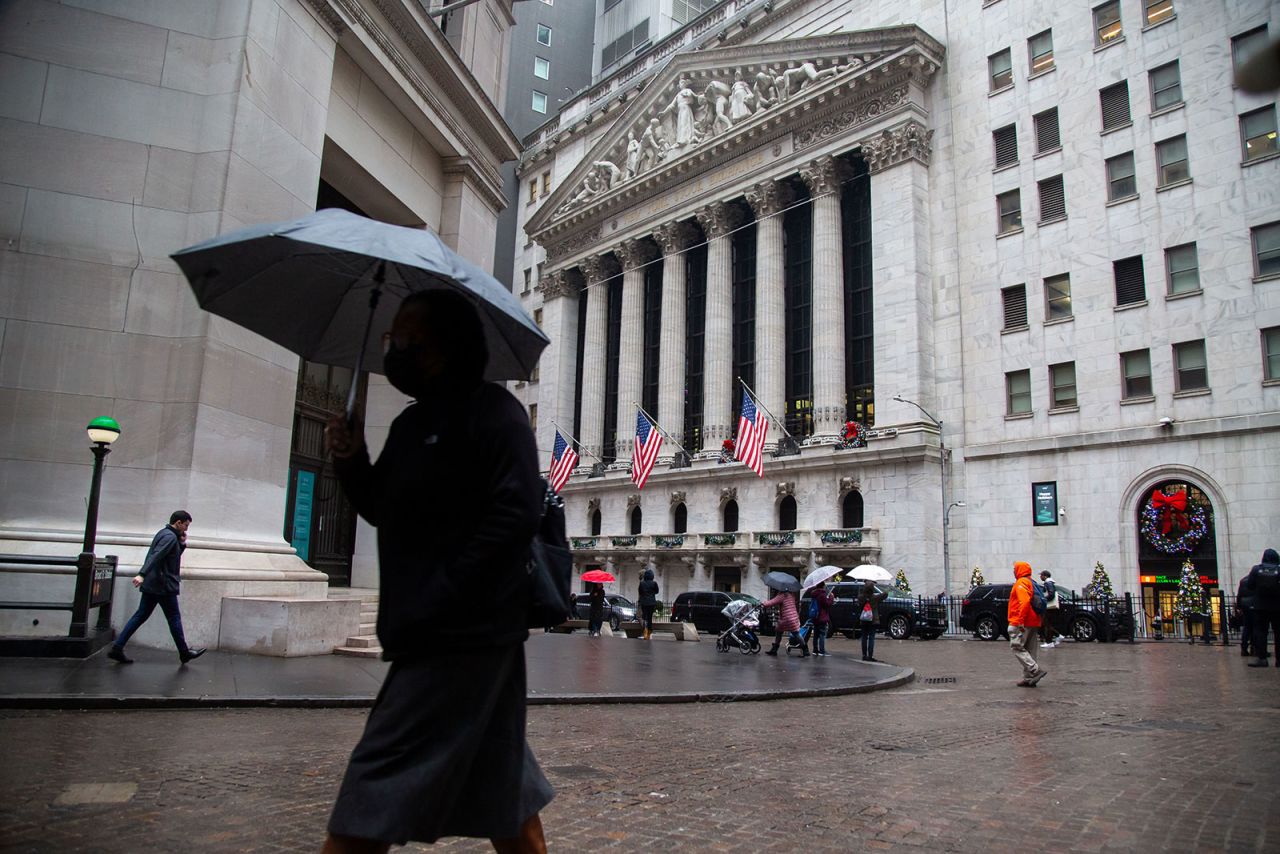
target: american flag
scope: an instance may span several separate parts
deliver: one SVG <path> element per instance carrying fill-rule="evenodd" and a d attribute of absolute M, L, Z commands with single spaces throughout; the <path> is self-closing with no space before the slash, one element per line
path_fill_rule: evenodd
<path fill-rule="evenodd" d="M 552 465 L 550 471 L 550 479 L 552 488 L 558 493 L 569 478 L 576 466 L 580 456 L 573 450 L 557 430 L 555 437 Z"/>
<path fill-rule="evenodd" d="M 631 478 L 638 488 L 642 489 L 655 463 L 663 438 L 656 427 L 641 410 L 637 410 L 636 432 L 633 455 Z"/>
<path fill-rule="evenodd" d="M 755 403 L 750 394 L 744 388 L 734 457 L 742 461 L 758 475 L 762 477 L 762 451 L 768 427 L 768 421 L 760 416 Z"/>

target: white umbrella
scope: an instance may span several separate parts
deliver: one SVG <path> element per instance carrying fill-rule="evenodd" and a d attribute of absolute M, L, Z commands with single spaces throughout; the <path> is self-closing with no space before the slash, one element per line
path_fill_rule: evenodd
<path fill-rule="evenodd" d="M 873 582 L 891 582 L 893 579 L 893 575 L 885 569 L 877 565 L 865 564 L 867 565 L 860 565 L 849 570 L 848 577 L 855 580 L 864 581 L 869 580 Z"/>
<path fill-rule="evenodd" d="M 802 584 L 802 590 L 808 590 L 828 580 L 844 571 L 840 566 L 821 566 L 816 569 L 807 575 Z"/>

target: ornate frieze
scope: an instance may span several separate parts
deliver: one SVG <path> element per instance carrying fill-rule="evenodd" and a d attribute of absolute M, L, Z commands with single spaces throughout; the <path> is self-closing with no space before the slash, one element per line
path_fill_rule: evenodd
<path fill-rule="evenodd" d="M 794 200 L 794 194 L 790 186 L 782 182 L 770 179 L 757 184 L 746 191 L 745 198 L 758 219 L 763 217 L 778 213 L 787 207 Z"/>
<path fill-rule="evenodd" d="M 600 240 L 601 228 L 597 226 L 574 235 L 548 247 L 547 258 L 552 263 Z"/>
<path fill-rule="evenodd" d="M 741 211 L 736 207 L 722 201 L 715 201 L 696 211 L 695 216 L 709 241 L 726 235 L 741 222 Z"/>
<path fill-rule="evenodd" d="M 544 272 L 536 288 L 541 293 L 544 303 L 562 297 L 576 296 L 580 288 L 571 282 L 567 271 L 563 270 Z"/>
<path fill-rule="evenodd" d="M 793 136 L 793 147 L 799 150 L 819 144 L 829 138 L 842 135 L 874 121 L 883 114 L 901 105 L 908 100 L 909 89 L 905 85 L 893 89 L 878 96 L 867 98 L 856 103 L 847 109 L 816 124 L 797 131 Z"/>
<path fill-rule="evenodd" d="M 911 159 L 917 160 L 927 166 L 930 160 L 933 131 L 925 128 L 921 123 L 911 120 L 871 138 L 861 142 L 861 151 L 872 174 L 885 170 Z"/>

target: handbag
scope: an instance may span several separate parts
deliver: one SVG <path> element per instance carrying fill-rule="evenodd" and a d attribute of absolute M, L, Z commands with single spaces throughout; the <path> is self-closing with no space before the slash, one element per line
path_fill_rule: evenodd
<path fill-rule="evenodd" d="M 872 622 L 874 618 L 873 610 L 870 602 L 864 603 L 864 605 L 859 618 L 861 622 Z"/>
<path fill-rule="evenodd" d="M 563 500 L 543 478 L 544 491 L 543 510 L 538 529 L 531 541 L 527 566 L 530 583 L 530 594 L 526 622 L 526 628 L 544 628 L 557 626 L 569 619 L 572 570 L 572 557 L 568 544 Z"/>

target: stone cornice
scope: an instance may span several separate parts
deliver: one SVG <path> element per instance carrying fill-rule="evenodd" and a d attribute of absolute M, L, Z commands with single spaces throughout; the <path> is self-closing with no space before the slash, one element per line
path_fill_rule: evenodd
<path fill-rule="evenodd" d="M 442 172 L 446 175 L 461 175 L 476 190 L 495 212 L 499 212 L 508 205 L 508 200 L 501 194 L 501 185 L 494 186 L 488 173 L 479 168 L 480 161 L 470 157 L 451 157 L 442 159 Z"/>

